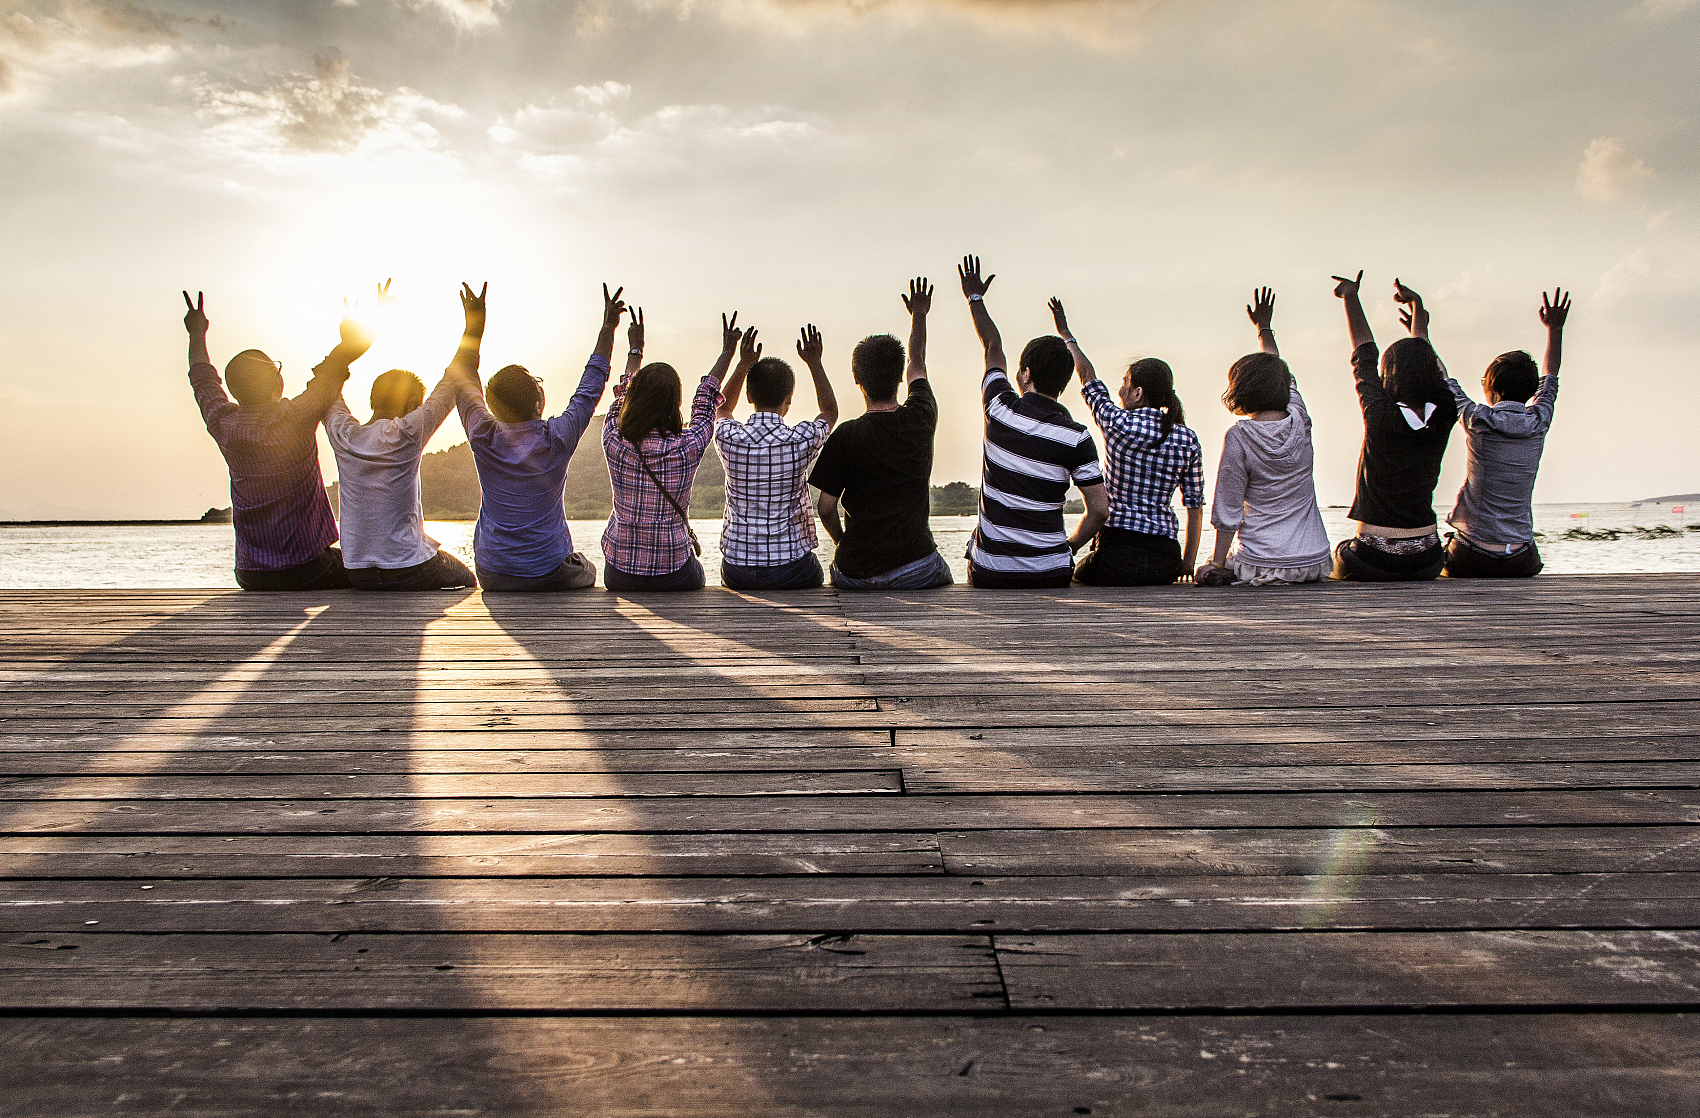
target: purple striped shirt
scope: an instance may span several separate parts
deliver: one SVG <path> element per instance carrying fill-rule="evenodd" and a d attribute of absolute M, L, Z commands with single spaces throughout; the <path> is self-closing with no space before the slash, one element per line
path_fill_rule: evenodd
<path fill-rule="evenodd" d="M 316 428 L 340 394 L 343 376 L 315 376 L 301 395 L 273 403 L 240 406 L 229 400 L 216 367 L 202 363 L 191 366 L 189 379 L 209 433 L 218 445 L 229 467 L 235 539 L 235 568 L 248 571 L 271 571 L 293 567 L 315 558 L 339 538 L 320 470 Z"/>

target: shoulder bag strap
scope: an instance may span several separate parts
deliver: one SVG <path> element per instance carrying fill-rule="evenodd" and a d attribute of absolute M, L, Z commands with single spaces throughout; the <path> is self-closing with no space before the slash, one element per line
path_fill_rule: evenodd
<path fill-rule="evenodd" d="M 688 516 L 683 508 L 650 467 L 642 450 L 634 444 L 633 448 L 643 469 L 680 518 L 685 527 L 693 553 L 700 558 L 702 549 L 697 536 L 690 524 Z"/>

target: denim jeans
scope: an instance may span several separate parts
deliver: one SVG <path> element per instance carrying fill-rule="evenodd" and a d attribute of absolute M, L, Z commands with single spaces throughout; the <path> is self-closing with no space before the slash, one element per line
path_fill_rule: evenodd
<path fill-rule="evenodd" d="M 581 553 L 575 551 L 553 571 L 539 576 L 521 576 L 489 571 L 479 565 L 477 573 L 479 582 L 485 592 L 559 592 L 587 588 L 595 585 L 595 569 Z"/>
<path fill-rule="evenodd" d="M 693 556 L 680 568 L 668 574 L 643 576 L 626 573 L 608 563 L 604 562 L 604 585 L 608 590 L 622 592 L 675 592 L 701 590 L 705 584 L 705 573 L 700 560 Z"/>
<path fill-rule="evenodd" d="M 235 570 L 235 578 L 239 587 L 249 591 L 313 591 L 350 588 L 351 584 L 344 567 L 341 550 L 332 546 L 309 561 L 284 569 L 259 571 Z"/>
<path fill-rule="evenodd" d="M 721 572 L 723 585 L 732 589 L 746 591 L 772 591 L 819 588 L 824 584 L 824 573 L 815 553 L 811 551 L 788 563 L 774 566 L 743 566 L 723 560 Z"/>
<path fill-rule="evenodd" d="M 433 558 L 411 567 L 395 569 L 373 568 L 351 568 L 347 570 L 348 579 L 355 589 L 373 591 L 424 591 L 442 589 L 470 588 L 478 585 L 474 575 L 458 558 L 440 550 Z"/>
<path fill-rule="evenodd" d="M 837 589 L 853 591 L 878 591 L 927 589 L 951 585 L 954 581 L 948 564 L 936 549 L 929 556 L 870 578 L 853 578 L 842 573 L 835 564 L 831 570 L 832 583 Z"/>

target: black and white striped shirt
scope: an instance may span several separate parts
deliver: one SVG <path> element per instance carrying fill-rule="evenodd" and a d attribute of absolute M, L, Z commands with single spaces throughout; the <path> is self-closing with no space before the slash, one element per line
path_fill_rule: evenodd
<path fill-rule="evenodd" d="M 978 526 L 967 555 L 973 567 L 1014 576 L 1047 577 L 1069 568 L 1072 563 L 1062 509 L 1071 482 L 1081 488 L 1104 484 L 1094 440 L 1085 425 L 1075 421 L 1061 403 L 1036 393 L 1018 395 L 1002 369 L 988 369 L 982 386 L 986 418 L 983 475 Z"/>

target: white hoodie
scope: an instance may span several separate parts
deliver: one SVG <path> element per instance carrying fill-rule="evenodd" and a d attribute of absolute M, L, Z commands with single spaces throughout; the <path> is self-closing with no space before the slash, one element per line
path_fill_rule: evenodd
<path fill-rule="evenodd" d="M 1330 557 L 1330 545 L 1317 502 L 1313 473 L 1314 459 L 1310 419 L 1294 378 L 1286 418 L 1276 421 L 1240 420 L 1226 434 L 1215 485 L 1211 519 L 1214 528 L 1239 532 L 1229 560 L 1267 568 L 1298 568 L 1323 562 Z"/>

